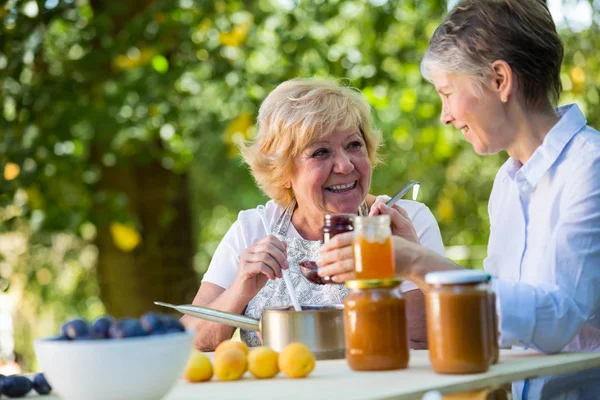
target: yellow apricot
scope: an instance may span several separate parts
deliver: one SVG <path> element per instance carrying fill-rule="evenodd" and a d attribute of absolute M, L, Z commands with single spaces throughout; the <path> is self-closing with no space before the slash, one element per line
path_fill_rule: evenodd
<path fill-rule="evenodd" d="M 226 381 L 236 380 L 242 377 L 242 375 L 247 371 L 247 361 L 246 356 L 243 351 L 237 348 L 231 348 L 226 350 L 222 350 L 218 355 L 215 355 L 214 364 L 214 373 L 219 380 Z"/>
<path fill-rule="evenodd" d="M 285 346 L 279 357 L 278 365 L 280 370 L 287 376 L 291 378 L 302 378 L 307 376 L 314 368 L 316 360 L 314 355 L 308 347 L 302 343 L 294 342 Z"/>
<path fill-rule="evenodd" d="M 253 376 L 260 379 L 271 378 L 279 373 L 278 360 L 279 353 L 268 347 L 262 346 L 251 349 L 248 356 L 248 369 Z"/>
<path fill-rule="evenodd" d="M 213 368 L 210 360 L 206 354 L 198 351 L 194 351 L 188 361 L 184 374 L 184 378 L 190 382 L 200 382 L 207 381 L 211 379 L 213 375 Z"/>
<path fill-rule="evenodd" d="M 215 350 L 215 357 L 217 357 L 220 353 L 224 351 L 232 348 L 236 348 L 240 350 L 244 353 L 245 356 L 247 356 L 249 352 L 249 350 L 246 344 L 242 342 L 233 340 L 225 340 L 218 345 Z"/>

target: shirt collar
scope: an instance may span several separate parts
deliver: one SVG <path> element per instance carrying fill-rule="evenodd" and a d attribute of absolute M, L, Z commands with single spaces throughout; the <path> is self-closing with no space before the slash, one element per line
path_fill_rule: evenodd
<path fill-rule="evenodd" d="M 560 119 L 547 134 L 543 142 L 534 152 L 528 161 L 523 165 L 517 160 L 510 157 L 505 164 L 507 177 L 514 179 L 518 171 L 528 182 L 532 188 L 536 186 L 539 181 L 555 162 L 566 146 L 579 131 L 586 126 L 587 122 L 584 115 L 576 104 L 569 104 L 569 105 L 558 107 L 556 111 Z"/>

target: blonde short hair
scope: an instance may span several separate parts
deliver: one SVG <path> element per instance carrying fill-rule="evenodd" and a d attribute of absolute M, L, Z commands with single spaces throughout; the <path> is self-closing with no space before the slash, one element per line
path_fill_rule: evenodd
<path fill-rule="evenodd" d="M 257 119 L 258 133 L 254 140 L 240 146 L 242 157 L 249 166 L 257 184 L 264 193 L 282 206 L 287 207 L 293 201 L 294 195 L 292 189 L 286 187 L 292 177 L 294 158 L 311 143 L 329 135 L 335 131 L 355 128 L 360 132 L 366 145 L 367 153 L 373 167 L 379 162 L 377 150 L 382 141 L 381 134 L 371 126 L 371 108 L 356 89 L 340 85 L 336 81 L 315 79 L 294 79 L 282 83 L 271 92 L 261 105 Z"/>

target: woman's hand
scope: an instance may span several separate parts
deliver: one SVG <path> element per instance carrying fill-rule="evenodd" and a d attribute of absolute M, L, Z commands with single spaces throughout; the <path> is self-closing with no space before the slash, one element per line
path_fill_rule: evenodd
<path fill-rule="evenodd" d="M 402 237 L 411 242 L 419 244 L 420 242 L 417 234 L 406 210 L 395 204 L 388 207 L 380 195 L 375 201 L 370 208 L 369 216 L 384 215 L 390 215 L 392 235 Z"/>
<path fill-rule="evenodd" d="M 235 281 L 236 285 L 240 285 L 244 296 L 251 298 L 255 296 L 264 286 L 268 280 L 273 280 L 282 277 L 281 269 L 288 269 L 287 254 L 287 243 L 283 242 L 271 234 L 255 243 L 243 251 Z"/>
<path fill-rule="evenodd" d="M 319 260 L 317 262 L 320 267 L 318 271 L 319 276 L 324 277 L 330 276 L 334 283 L 342 283 L 348 280 L 355 279 L 356 275 L 354 266 L 353 245 L 352 247 L 354 232 L 348 232 L 336 235 L 328 241 L 321 247 Z"/>

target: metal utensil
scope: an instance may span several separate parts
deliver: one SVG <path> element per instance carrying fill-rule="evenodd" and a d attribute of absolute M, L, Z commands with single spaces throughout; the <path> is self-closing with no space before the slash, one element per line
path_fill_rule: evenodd
<path fill-rule="evenodd" d="M 394 204 L 407 193 L 410 189 L 414 187 L 413 194 L 413 200 L 416 200 L 420 186 L 420 182 L 413 180 L 411 180 L 408 184 L 403 187 L 391 200 L 386 203 L 387 206 L 391 206 Z"/>
<path fill-rule="evenodd" d="M 155 302 L 156 305 L 172 308 L 182 313 L 210 321 L 222 323 L 227 325 L 260 332 L 263 344 L 279 352 L 288 344 L 294 342 L 301 342 L 308 346 L 318 359 L 339 359 L 345 357 L 345 342 L 342 304 L 328 305 L 302 305 L 302 311 L 296 311 L 289 306 L 265 308 L 259 320 L 243 316 L 209 308 L 192 305 L 176 305 L 160 302 Z"/>
<path fill-rule="evenodd" d="M 293 284 L 289 275 L 289 270 L 285 269 L 281 269 L 282 274 L 288 293 L 290 297 L 295 310 L 300 312 L 302 309 L 297 298 Z M 258 205 L 257 209 L 264 227 L 268 235 L 271 233 L 267 222 L 266 215 L 266 211 L 264 205 Z"/>

